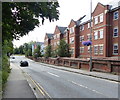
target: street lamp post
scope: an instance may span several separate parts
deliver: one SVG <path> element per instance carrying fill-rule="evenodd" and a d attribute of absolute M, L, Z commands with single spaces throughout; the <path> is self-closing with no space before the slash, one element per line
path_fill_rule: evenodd
<path fill-rule="evenodd" d="M 92 0 L 90 2 L 90 9 L 91 7 L 90 12 L 90 41 L 92 42 Z M 92 44 L 90 46 L 90 69 L 88 70 L 92 71 Z"/>
<path fill-rule="evenodd" d="M 90 65 L 89 70 L 90 71 L 92 71 L 92 0 L 90 2 L 90 7 L 91 5 L 90 9 L 91 7 L 90 12 L 90 41 L 85 41 L 81 43 L 85 46 L 90 46 L 90 60 L 89 67 Z"/>

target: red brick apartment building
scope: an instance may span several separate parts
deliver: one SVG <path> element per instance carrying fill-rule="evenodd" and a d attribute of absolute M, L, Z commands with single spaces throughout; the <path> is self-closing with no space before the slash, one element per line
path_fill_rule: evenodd
<path fill-rule="evenodd" d="M 115 7 L 111 5 L 104 5 L 100 3 L 98 3 L 96 7 L 92 13 L 92 36 L 90 36 L 90 31 L 91 33 L 90 26 L 90 19 L 86 19 L 88 20 L 84 21 L 85 16 L 81 17 L 79 20 L 75 21 L 72 19 L 69 24 L 68 27 L 62 27 L 56 26 L 54 33 L 53 38 L 48 38 L 46 35 L 45 38 L 45 44 L 50 44 L 53 46 L 53 50 L 55 50 L 57 46 L 56 46 L 59 41 L 64 38 L 68 44 L 70 44 L 71 51 L 72 53 L 72 57 L 76 57 L 75 58 L 79 57 L 84 58 L 89 57 L 90 53 L 90 47 L 89 46 L 85 46 L 81 43 L 84 41 L 90 40 L 91 37 L 92 39 L 92 56 L 95 57 L 109 57 L 120 56 L 120 3 L 119 1 L 116 7 Z M 48 41 L 53 41 L 51 42 Z"/>

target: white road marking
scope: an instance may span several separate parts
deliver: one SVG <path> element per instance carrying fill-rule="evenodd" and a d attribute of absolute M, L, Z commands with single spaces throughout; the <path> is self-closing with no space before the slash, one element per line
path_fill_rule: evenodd
<path fill-rule="evenodd" d="M 67 80 L 70 82 L 78 86 L 85 88 L 89 90 L 97 93 L 105 96 L 107 97 L 109 97 L 97 91 L 86 86 L 80 84 L 73 81 Z"/>
<path fill-rule="evenodd" d="M 57 75 L 50 72 L 47 72 L 47 73 L 56 77 L 61 77 Z"/>

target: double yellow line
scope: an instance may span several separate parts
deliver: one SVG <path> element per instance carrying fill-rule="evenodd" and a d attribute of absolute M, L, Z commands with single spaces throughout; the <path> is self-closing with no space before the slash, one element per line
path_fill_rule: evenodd
<path fill-rule="evenodd" d="M 27 75 L 27 77 L 28 75 L 30 79 L 37 88 L 39 91 L 44 97 L 46 96 L 49 97 L 45 99 L 49 100 L 53 100 L 49 94 L 47 93 L 43 87 L 32 79 L 31 76 L 26 73 Z"/>

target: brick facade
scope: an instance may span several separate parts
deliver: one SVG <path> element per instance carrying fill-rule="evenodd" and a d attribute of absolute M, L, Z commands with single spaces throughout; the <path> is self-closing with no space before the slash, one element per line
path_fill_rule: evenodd
<path fill-rule="evenodd" d="M 100 3 L 98 3 L 96 7 L 92 13 L 92 57 L 97 57 L 95 58 L 104 57 L 109 57 L 120 56 L 120 6 L 116 7 L 113 9 L 112 10 L 110 5 L 104 5 Z M 89 52 L 90 47 L 89 46 L 85 46 L 81 43 L 84 41 L 90 40 L 90 34 L 91 30 L 90 25 L 90 20 L 88 19 L 87 21 L 83 22 L 81 21 L 83 20 L 85 16 L 84 16 L 79 19 L 80 20 L 75 21 L 72 19 L 69 24 L 68 27 L 62 27 L 56 26 L 54 33 L 53 38 L 49 38 L 51 39 L 47 42 L 45 42 L 45 45 L 50 44 L 50 43 L 53 44 L 53 50 L 57 49 L 56 48 L 57 43 L 62 39 L 64 38 L 67 43 L 70 44 L 71 54 L 72 52 L 71 56 L 75 58 L 79 57 L 82 58 L 86 58 L 90 56 Z M 45 37 L 45 41 L 47 38 L 48 37 Z M 53 42 L 50 42 L 51 41 Z"/>

